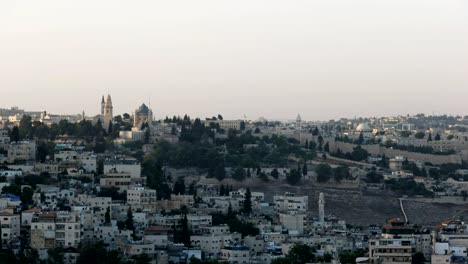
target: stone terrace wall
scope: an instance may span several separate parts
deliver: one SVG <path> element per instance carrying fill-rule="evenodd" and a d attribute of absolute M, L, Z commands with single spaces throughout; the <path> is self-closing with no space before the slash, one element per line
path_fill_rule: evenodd
<path fill-rule="evenodd" d="M 461 164 L 463 160 L 462 155 L 458 154 L 448 155 L 438 155 L 419 153 L 387 148 L 374 143 L 373 145 L 362 145 L 362 148 L 369 152 L 369 154 L 374 155 L 384 155 L 390 158 L 397 156 L 403 156 L 411 160 L 416 160 L 424 162 L 429 162 L 433 164 L 438 165 L 446 163 L 456 163 Z M 330 151 L 335 153 L 339 149 L 344 153 L 351 153 L 356 145 L 354 144 L 335 141 L 334 139 L 328 139 L 324 139 L 325 142 L 329 141 Z"/>

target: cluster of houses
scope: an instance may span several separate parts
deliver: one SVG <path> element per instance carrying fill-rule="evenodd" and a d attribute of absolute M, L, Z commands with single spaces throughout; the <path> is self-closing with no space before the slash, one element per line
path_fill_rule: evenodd
<path fill-rule="evenodd" d="M 15 179 L 27 176 L 52 179 L 57 183 L 19 184 L 21 194 L 28 188 L 33 191 L 30 203 L 25 205 L 23 197 L 4 191 L 0 197 L 0 236 L 2 247 L 17 252 L 22 244 L 38 251 L 41 260 L 47 259 L 51 249 L 59 247 L 64 248 L 64 263 L 76 263 L 82 246 L 103 242 L 107 249 L 120 251 L 124 258 L 145 254 L 155 263 L 190 263 L 190 259 L 214 259 L 231 263 L 269 263 L 278 258 L 286 256 L 296 244 L 304 244 L 313 248 L 316 256 L 331 256 L 331 261 L 337 263 L 342 252 L 365 252 L 364 256 L 356 259 L 356 263 L 387 264 L 413 263 L 418 254 L 432 264 L 467 263 L 468 225 L 460 220 L 449 220 L 434 228 L 416 228 L 397 218 L 391 219 L 381 227 L 352 228 L 343 220 L 325 214 L 325 196 L 320 192 L 317 204 L 309 204 L 310 196 L 286 192 L 274 195 L 267 200 L 265 193 L 252 191 L 243 188 L 221 192 L 218 184 L 196 184 L 191 194 L 174 194 L 168 199 L 158 199 L 158 192 L 145 186 L 146 178 L 142 173 L 142 166 L 136 158 L 113 153 L 97 154 L 72 141 L 56 142 L 53 158 L 49 157 L 43 162 L 37 162 L 37 145 L 34 140 L 11 142 L 8 130 L 0 130 L 0 189 L 18 185 Z M 416 132 L 414 125 L 403 120 L 376 121 L 372 124 L 342 122 L 342 128 L 326 129 L 324 123 L 304 123 L 299 115 L 293 122 L 267 124 L 266 120 L 256 121 L 211 119 L 203 121 L 205 126 L 219 127 L 223 130 L 250 130 L 257 137 L 280 135 L 295 139 L 302 145 L 318 141 L 329 146 L 327 152 L 352 151 L 355 143 L 336 140 L 345 136 L 353 140 L 372 140 L 391 141 L 400 145 L 429 146 L 441 151 L 457 151 L 454 155 L 440 156 L 429 154 L 420 155 L 374 146 L 365 147 L 371 155 L 366 161 L 369 166 L 350 167 L 351 179 L 343 179 L 342 183 L 359 188 L 373 164 L 386 156 L 390 158 L 388 169 L 381 171 L 385 179 L 412 179 L 425 185 L 427 189 L 444 189 L 438 195 L 453 195 L 468 191 L 466 182 L 452 179 L 442 182 L 426 177 L 416 177 L 410 172 L 403 170 L 403 164 L 409 160 L 422 168 L 451 161 L 461 163 L 468 154 L 467 138 L 463 132 L 429 131 L 434 134 L 441 132 L 441 139 L 433 140 L 422 138 L 399 136 L 402 131 Z M 149 130 L 149 143 L 143 146 L 143 153 L 153 150 L 151 143 L 161 139 L 177 143 L 180 128 L 171 123 L 153 123 L 153 112 L 144 104 L 133 113 L 133 128 L 129 131 L 121 131 L 115 143 L 125 143 L 143 140 Z M 44 123 L 57 122 L 65 117 L 51 115 L 44 112 L 28 113 L 16 108 L 0 110 L 0 124 L 19 125 L 22 116 L 27 114 Z M 243 224 L 250 224 L 259 231 L 254 234 L 242 234 L 227 223 L 220 223 L 217 214 L 226 215 L 243 210 L 247 199 L 251 201 L 252 213 L 234 216 Z M 91 119 L 103 118 L 106 123 L 113 123 L 112 102 L 109 95 L 101 104 L 101 114 Z M 285 178 L 290 168 L 262 168 L 268 176 L 273 169 L 279 171 L 280 180 Z M 88 118 L 84 114 L 66 117 L 72 123 Z M 189 236 L 187 241 L 181 241 L 180 234 L 183 230 Z M 215 133 L 217 138 L 226 138 L 228 133 Z M 107 194 L 102 190 L 113 190 L 118 196 Z M 457 174 L 468 175 L 467 170 L 458 170 Z M 312 131 L 320 126 L 320 135 Z M 66 184 L 59 180 L 67 176 Z M 149 122 L 151 130 L 144 129 Z M 243 147 L 253 148 L 255 143 Z M 303 177 L 314 176 L 312 172 Z"/>

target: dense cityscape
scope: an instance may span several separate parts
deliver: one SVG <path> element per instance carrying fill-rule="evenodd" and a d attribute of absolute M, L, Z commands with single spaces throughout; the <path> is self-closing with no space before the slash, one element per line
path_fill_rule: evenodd
<path fill-rule="evenodd" d="M 466 263 L 468 242 L 468 225 L 463 221 L 467 213 L 468 181 L 468 116 L 424 115 L 363 118 L 347 118 L 325 121 L 305 121 L 300 114 L 288 121 L 263 118 L 227 120 L 219 112 L 210 117 L 170 116 L 158 119 L 149 105 L 143 104 L 130 113 L 120 113 L 118 105 L 113 105 L 111 95 L 96 98 L 96 108 L 88 110 L 99 114 L 56 115 L 43 111 L 30 111 L 16 107 L 0 109 L 0 220 L 1 234 L 0 263 L 139 263 L 259 263 L 276 264 L 297 263 L 388 264 L 433 264 Z"/>

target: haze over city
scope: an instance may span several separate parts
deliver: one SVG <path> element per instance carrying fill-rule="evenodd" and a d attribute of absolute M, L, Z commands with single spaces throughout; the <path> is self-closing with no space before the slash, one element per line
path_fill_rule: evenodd
<path fill-rule="evenodd" d="M 307 120 L 362 116 L 375 116 L 422 113 L 433 114 L 468 114 L 466 103 L 468 96 L 468 3 L 464 1 L 425 0 L 421 1 L 374 1 L 368 0 L 346 1 L 140 1 L 46 1 L 3 1 L 0 5 L 0 71 L 1 106 L 6 107 L 16 105 L 29 110 L 46 110 L 53 113 L 80 113 L 84 110 L 91 115 L 99 113 L 99 101 L 102 94 L 111 93 L 116 113 L 131 112 L 137 105 L 150 100 L 156 118 L 163 118 L 167 115 L 211 116 L 221 113 L 228 118 L 242 118 L 245 114 L 250 120 L 262 116 L 269 118 L 292 119 L 299 113 Z"/>

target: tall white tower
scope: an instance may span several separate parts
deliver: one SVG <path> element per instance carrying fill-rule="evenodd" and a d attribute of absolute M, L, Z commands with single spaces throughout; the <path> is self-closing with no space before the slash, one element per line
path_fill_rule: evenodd
<path fill-rule="evenodd" d="M 324 194 L 322 193 L 319 194 L 319 199 L 318 203 L 319 207 L 319 221 L 320 223 L 324 223 L 325 219 L 325 215 L 324 208 L 325 205 Z"/>
<path fill-rule="evenodd" d="M 111 97 L 109 94 L 105 102 L 104 113 L 104 122 L 103 126 L 107 133 L 109 133 L 110 124 L 112 123 L 113 119 L 113 108 L 112 104 Z"/>
<path fill-rule="evenodd" d="M 299 113 L 296 118 L 296 125 L 295 127 L 297 130 L 302 129 L 302 119 Z"/>

